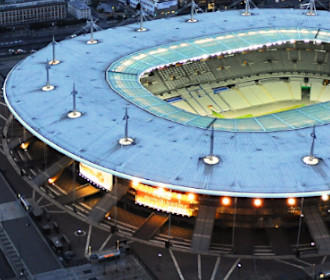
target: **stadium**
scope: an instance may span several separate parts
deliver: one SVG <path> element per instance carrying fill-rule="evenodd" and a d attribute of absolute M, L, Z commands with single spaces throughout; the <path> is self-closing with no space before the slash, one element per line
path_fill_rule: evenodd
<path fill-rule="evenodd" d="M 218 255 L 264 258 L 283 258 L 291 255 L 312 257 L 329 255 L 330 249 L 329 225 L 330 161 L 329 135 L 330 107 L 330 30 L 329 13 L 318 11 L 316 15 L 308 15 L 302 10 L 255 9 L 251 15 L 242 16 L 239 10 L 196 15 L 197 21 L 187 22 L 188 16 L 168 18 L 144 23 L 145 32 L 136 32 L 137 25 L 129 25 L 81 36 L 51 45 L 29 56 L 13 68 L 5 81 L 4 94 L 7 105 L 13 116 L 7 123 L 4 133 L 6 149 L 20 172 L 36 191 L 53 203 L 94 226 L 133 240 L 179 251 Z"/>

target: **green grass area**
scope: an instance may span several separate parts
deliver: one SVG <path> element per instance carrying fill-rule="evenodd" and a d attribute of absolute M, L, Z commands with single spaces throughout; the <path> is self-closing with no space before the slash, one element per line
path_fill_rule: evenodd
<path fill-rule="evenodd" d="M 212 116 L 213 116 L 217 118 L 225 118 L 223 115 L 213 110 L 211 110 L 212 112 Z"/>
<path fill-rule="evenodd" d="M 273 111 L 269 112 L 265 114 L 260 115 L 260 116 L 265 115 L 277 113 L 285 111 L 287 111 L 300 108 L 306 106 L 306 104 L 298 104 L 296 105 L 295 105 L 287 107 Z"/>
<path fill-rule="evenodd" d="M 241 119 L 248 118 L 256 117 L 252 114 L 248 114 L 244 115 L 237 117 L 237 119 Z"/>
<path fill-rule="evenodd" d="M 305 104 L 299 104 L 295 105 L 278 109 L 278 110 L 271 111 L 266 113 L 256 115 L 252 114 L 251 113 L 239 116 L 234 119 L 240 119 L 257 117 L 266 115 L 278 113 L 282 112 L 296 109 L 301 108 L 307 105 Z M 213 116 L 217 118 L 225 119 L 226 117 L 223 115 L 211 109 L 212 113 L 212 117 Z"/>

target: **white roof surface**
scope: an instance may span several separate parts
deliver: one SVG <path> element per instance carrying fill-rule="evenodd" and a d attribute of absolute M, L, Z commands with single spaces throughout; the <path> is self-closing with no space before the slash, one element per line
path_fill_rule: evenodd
<path fill-rule="evenodd" d="M 5 98 L 10 109 L 21 123 L 35 135 L 57 150 L 79 161 L 125 178 L 137 178 L 146 183 L 165 186 L 174 189 L 216 195 L 231 195 L 247 197 L 276 197 L 320 195 L 324 193 L 330 193 L 330 125 L 316 126 L 316 136 L 315 154 L 322 159 L 319 165 L 312 167 L 303 164 L 301 158 L 309 153 L 311 141 L 311 128 L 265 133 L 215 131 L 215 152 L 221 159 L 221 163 L 214 166 L 206 166 L 200 158 L 208 154 L 209 148 L 209 131 L 196 127 L 186 126 L 155 116 L 133 104 L 129 105 L 129 136 L 136 140 L 136 145 L 121 147 L 117 140 L 123 136 L 124 128 L 123 114 L 128 102 L 110 88 L 105 78 L 105 72 L 111 63 L 124 56 L 143 49 L 176 41 L 247 28 L 278 27 L 304 27 L 330 29 L 330 12 L 320 12 L 314 17 L 305 16 L 302 10 L 254 10 L 255 15 L 250 17 L 241 17 L 239 11 L 218 12 L 198 15 L 200 22 L 192 24 L 184 22 L 188 16 L 157 20 L 144 23 L 149 32 L 135 32 L 136 25 L 130 25 L 98 32 L 94 37 L 102 42 L 96 45 L 86 45 L 87 35 L 60 42 L 56 47 L 57 59 L 62 60 L 60 64 L 50 67 L 50 82 L 56 86 L 55 91 L 47 92 L 40 91 L 46 80 L 45 62 L 51 59 L 51 45 L 28 57 L 14 68 L 5 82 Z M 72 108 L 72 86 L 74 80 L 78 92 L 76 108 L 84 114 L 79 119 L 68 119 L 67 114 Z"/>

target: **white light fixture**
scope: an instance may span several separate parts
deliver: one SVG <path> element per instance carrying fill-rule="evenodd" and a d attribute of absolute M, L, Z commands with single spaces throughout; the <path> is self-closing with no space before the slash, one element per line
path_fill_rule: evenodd
<path fill-rule="evenodd" d="M 320 159 L 314 156 L 307 156 L 303 157 L 302 161 L 307 165 L 314 166 L 318 164 L 319 164 L 320 160 Z"/>
<path fill-rule="evenodd" d="M 95 39 L 91 39 L 87 41 L 86 44 L 91 45 L 99 43 L 97 42 L 99 41 Z"/>
<path fill-rule="evenodd" d="M 51 60 L 48 62 L 50 66 L 51 65 L 56 65 L 60 63 L 60 61 L 56 59 L 55 60 Z"/>
<path fill-rule="evenodd" d="M 324 201 L 328 201 L 329 199 L 329 195 L 327 194 L 322 194 L 321 198 L 323 202 Z"/>
<path fill-rule="evenodd" d="M 47 91 L 45 92 L 50 91 L 54 90 L 55 87 L 52 85 L 46 85 L 42 87 L 42 91 Z"/>
<path fill-rule="evenodd" d="M 72 119 L 78 118 L 81 117 L 82 113 L 81 115 L 81 112 L 76 111 L 72 111 L 68 113 L 67 116 Z"/>
<path fill-rule="evenodd" d="M 133 139 L 129 137 L 122 137 L 124 138 L 120 138 L 118 142 L 119 144 L 125 146 L 132 145 L 134 143 L 134 139 Z"/>
<path fill-rule="evenodd" d="M 203 159 L 203 161 L 205 164 L 212 165 L 218 164 L 220 162 L 220 158 L 214 155 L 207 155 L 209 156 L 205 156 Z"/>

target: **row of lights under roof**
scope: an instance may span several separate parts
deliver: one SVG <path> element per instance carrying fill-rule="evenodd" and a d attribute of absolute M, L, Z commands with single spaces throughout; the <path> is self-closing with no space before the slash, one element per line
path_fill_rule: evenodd
<path fill-rule="evenodd" d="M 225 206 L 229 206 L 233 203 L 231 197 L 222 197 L 220 200 L 222 205 Z M 259 198 L 255 198 L 254 200 L 253 198 L 253 205 L 257 208 L 262 207 L 263 203 L 263 199 Z M 290 197 L 288 198 L 287 199 L 287 204 L 290 206 L 295 206 L 298 200 L 294 197 Z M 192 201 L 197 199 L 197 195 L 194 193 L 188 193 L 188 199 Z M 20 146 L 20 148 L 26 151 L 29 145 L 29 142 L 23 142 Z M 321 200 L 325 202 L 329 200 L 329 195 L 325 193 L 321 195 Z M 133 188 L 135 188 L 141 183 L 137 180 L 133 180 L 132 183 Z M 164 187 L 158 187 L 160 197 L 162 195 L 161 194 L 165 192 L 165 191 Z M 49 181 L 50 184 L 54 181 Z M 51 180 L 52 178 L 48 179 Z"/>
<path fill-rule="evenodd" d="M 232 203 L 232 201 L 230 197 L 222 197 L 220 200 L 222 205 L 225 206 L 230 206 Z M 263 199 L 259 198 L 255 198 L 252 203 L 254 207 L 259 208 L 263 206 Z M 286 199 L 288 207 L 289 206 L 295 206 L 297 203 L 297 199 L 293 197 L 290 197 Z M 324 201 L 325 202 L 329 200 L 329 195 L 327 194 L 323 194 L 321 197 L 322 201 Z"/>
<path fill-rule="evenodd" d="M 230 206 L 232 203 L 232 198 L 227 196 L 225 196 L 220 198 L 220 201 L 223 206 Z M 261 207 L 263 206 L 263 202 L 264 200 L 260 198 L 254 198 L 253 201 L 253 206 L 257 208 Z M 289 197 L 285 200 L 287 200 L 287 204 L 290 206 L 295 206 L 297 203 L 297 199 L 294 197 Z M 135 188 L 139 186 L 141 181 L 136 180 L 136 179 L 132 181 L 132 187 Z M 329 200 L 329 195 L 325 193 L 321 195 L 321 199 L 325 202 Z M 189 193 L 188 196 L 192 200 L 196 200 L 197 198 L 197 194 L 193 193 Z M 165 191 L 164 187 L 158 187 L 159 192 L 161 193 L 165 192 Z"/>

